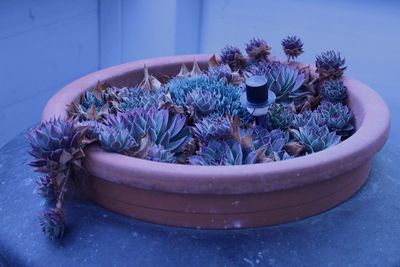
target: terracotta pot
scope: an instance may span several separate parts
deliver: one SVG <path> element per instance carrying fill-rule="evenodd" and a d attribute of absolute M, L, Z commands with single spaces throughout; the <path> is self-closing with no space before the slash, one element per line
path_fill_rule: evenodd
<path fill-rule="evenodd" d="M 176 226 L 204 228 L 232 228 L 266 226 L 296 220 L 322 212 L 339 204 L 355 193 L 365 181 L 369 172 L 372 158 L 382 147 L 387 139 L 390 126 L 390 116 L 387 106 L 379 95 L 361 82 L 345 77 L 344 82 L 348 88 L 349 104 L 355 115 L 357 132 L 352 136 L 338 145 L 317 153 L 284 161 L 261 164 L 238 166 L 192 166 L 154 162 L 106 152 L 96 145 L 89 147 L 84 165 L 88 172 L 92 187 L 88 195 L 93 201 L 110 210 L 136 218 L 152 222 Z M 73 82 L 65 87 L 50 99 L 43 113 L 42 121 L 47 120 L 55 116 L 66 116 L 66 106 L 79 98 L 83 92 L 94 87 L 97 81 L 106 81 L 117 86 L 135 85 L 143 79 L 143 66 L 146 62 L 151 74 L 157 77 L 176 74 L 183 62 L 190 66 L 195 58 L 204 69 L 211 55 L 189 55 L 154 59 L 129 63 L 98 71 Z"/>

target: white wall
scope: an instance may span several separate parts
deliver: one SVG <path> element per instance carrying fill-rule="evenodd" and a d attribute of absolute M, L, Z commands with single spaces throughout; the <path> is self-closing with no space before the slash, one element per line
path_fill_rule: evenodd
<path fill-rule="evenodd" d="M 0 147 L 7 141 L 30 126 L 39 121 L 41 112 L 47 100 L 59 89 L 64 85 L 82 75 L 98 69 L 98 41 L 97 0 L 87 0 L 83 1 L 75 0 L 66 1 L 52 0 L 31 1 L 27 0 L 1 0 L 0 5 L 0 91 L 1 95 L 0 108 Z"/>

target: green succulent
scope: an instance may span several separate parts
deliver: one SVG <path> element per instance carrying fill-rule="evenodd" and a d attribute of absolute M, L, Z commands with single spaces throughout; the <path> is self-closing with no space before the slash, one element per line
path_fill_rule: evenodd
<path fill-rule="evenodd" d="M 268 111 L 267 116 L 270 126 L 274 129 L 285 129 L 289 128 L 292 124 L 294 116 L 294 114 L 289 107 L 276 103 L 274 103 L 269 107 Z"/>
<path fill-rule="evenodd" d="M 229 65 L 229 67 L 233 70 L 238 70 L 242 68 L 245 64 L 245 59 L 240 49 L 236 47 L 231 45 L 226 45 L 221 51 L 221 52 L 220 56 L 223 63 Z"/>
<path fill-rule="evenodd" d="M 271 47 L 269 47 L 266 41 L 260 38 L 252 38 L 246 45 L 246 49 L 245 49 L 248 55 L 249 59 L 257 61 L 262 60 L 267 60 L 270 53 Z"/>
<path fill-rule="evenodd" d="M 347 95 L 347 88 L 342 81 L 338 80 L 328 80 L 323 83 L 321 90 L 321 94 L 322 98 L 331 102 L 342 102 L 346 99 Z"/>
<path fill-rule="evenodd" d="M 322 101 L 320 105 L 318 106 L 317 111 L 321 113 L 322 118 L 324 119 L 325 123 L 331 131 L 336 131 L 340 135 L 348 135 L 354 130 L 353 121 L 353 115 L 350 109 L 345 105 L 339 102 L 338 103 L 334 103 L 327 101 Z"/>
<path fill-rule="evenodd" d="M 63 212 L 61 209 L 56 208 L 42 214 L 39 218 L 40 225 L 43 232 L 50 240 L 61 239 L 64 235 L 66 227 Z"/>
<path fill-rule="evenodd" d="M 176 161 L 175 155 L 169 150 L 164 149 L 164 147 L 160 145 L 153 144 L 150 148 L 146 157 L 146 159 L 154 161 L 170 163 L 175 163 Z"/>
<path fill-rule="evenodd" d="M 317 152 L 323 150 L 339 143 L 341 138 L 334 132 L 330 132 L 327 126 L 320 127 L 314 124 L 309 124 L 298 129 L 293 129 L 292 131 L 295 137 L 301 144 L 305 146 L 306 151 L 310 153 Z"/>
<path fill-rule="evenodd" d="M 103 128 L 99 135 L 99 141 L 103 149 L 107 151 L 125 154 L 134 149 L 139 147 L 139 143 L 132 137 L 131 138 L 130 132 L 126 129 L 120 129 L 108 127 L 103 127 Z"/>
<path fill-rule="evenodd" d="M 217 100 L 214 97 L 211 92 L 207 91 L 203 91 L 200 89 L 195 89 L 187 94 L 186 99 L 186 101 L 187 105 L 191 106 L 196 114 L 203 116 L 209 115 L 211 113 L 215 110 Z"/>
<path fill-rule="evenodd" d="M 281 42 L 284 52 L 288 58 L 288 60 L 294 59 L 304 52 L 303 49 L 303 44 L 301 40 L 296 36 L 288 36 L 281 41 Z"/>
<path fill-rule="evenodd" d="M 205 145 L 200 146 L 200 149 L 196 155 L 189 158 L 189 163 L 193 165 L 239 165 L 260 163 L 266 160 L 264 147 L 257 149 L 251 148 L 232 139 L 228 141 L 218 141 L 213 139 Z"/>
<path fill-rule="evenodd" d="M 154 106 L 157 108 L 160 102 L 164 101 L 165 97 L 165 91 L 161 89 L 155 90 L 150 90 L 143 88 L 127 88 L 119 97 L 119 102 L 118 109 L 122 112 L 129 111 L 136 108 L 141 108 L 148 109 Z"/>
<path fill-rule="evenodd" d="M 342 76 L 344 71 L 347 67 L 343 64 L 345 64 L 345 59 L 341 57 L 339 52 L 336 52 L 332 50 L 329 50 L 316 57 L 315 65 L 316 67 L 316 71 L 319 75 L 319 78 L 323 80 L 328 79 L 338 79 Z"/>
<path fill-rule="evenodd" d="M 194 135 L 203 143 L 208 143 L 211 139 L 220 140 L 224 140 L 232 136 L 233 132 L 231 123 L 229 119 L 225 117 L 211 116 L 201 119 L 199 122 L 195 123 L 195 127 L 193 129 Z"/>

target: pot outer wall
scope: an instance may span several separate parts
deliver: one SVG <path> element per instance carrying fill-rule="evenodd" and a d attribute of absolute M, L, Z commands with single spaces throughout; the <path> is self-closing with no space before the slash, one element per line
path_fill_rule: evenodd
<path fill-rule="evenodd" d="M 99 146 L 93 145 L 86 149 L 86 157 L 84 163 L 90 185 L 86 195 L 96 203 L 110 210 L 135 218 L 157 223 L 175 226 L 216 229 L 268 226 L 296 220 L 320 213 L 337 205 L 353 195 L 363 184 L 368 176 L 373 155 L 378 152 L 387 140 L 390 126 L 390 116 L 386 105 L 379 95 L 365 85 L 345 76 L 343 80 L 348 88 L 349 104 L 354 114 L 357 130 L 355 134 L 343 142 L 324 151 L 301 157 L 280 162 L 240 166 L 193 166 L 152 162 L 103 151 Z M 84 77 L 68 85 L 58 92 L 47 104 L 42 117 L 43 122 L 55 116 L 66 116 L 67 105 L 74 101 L 78 101 L 81 94 L 85 91 L 93 88 L 98 81 L 106 81 L 115 86 L 135 86 L 143 79 L 143 64 L 147 65 L 151 74 L 160 79 L 178 74 L 182 62 L 190 67 L 195 58 L 202 69 L 207 68 L 207 63 L 211 55 L 189 55 L 138 61 L 104 69 Z"/>

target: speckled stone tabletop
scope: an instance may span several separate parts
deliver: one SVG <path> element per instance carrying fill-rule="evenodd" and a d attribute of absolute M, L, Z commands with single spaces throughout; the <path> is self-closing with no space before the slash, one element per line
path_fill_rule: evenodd
<path fill-rule="evenodd" d="M 27 164 L 31 157 L 26 153 L 28 146 L 23 134 L 17 136 L 0 150 L 0 266 L 175 266 L 400 266 L 400 169 L 398 163 L 400 159 L 400 144 L 392 138 L 374 160 L 369 178 L 361 190 L 350 199 L 339 206 L 322 214 L 296 222 L 266 228 L 235 230 L 198 230 L 167 227 L 132 219 L 112 213 L 84 200 L 67 200 L 66 215 L 70 227 L 62 243 L 48 241 L 41 232 L 38 225 L 37 214 L 47 203 L 35 193 L 35 181 L 38 176 Z"/>

